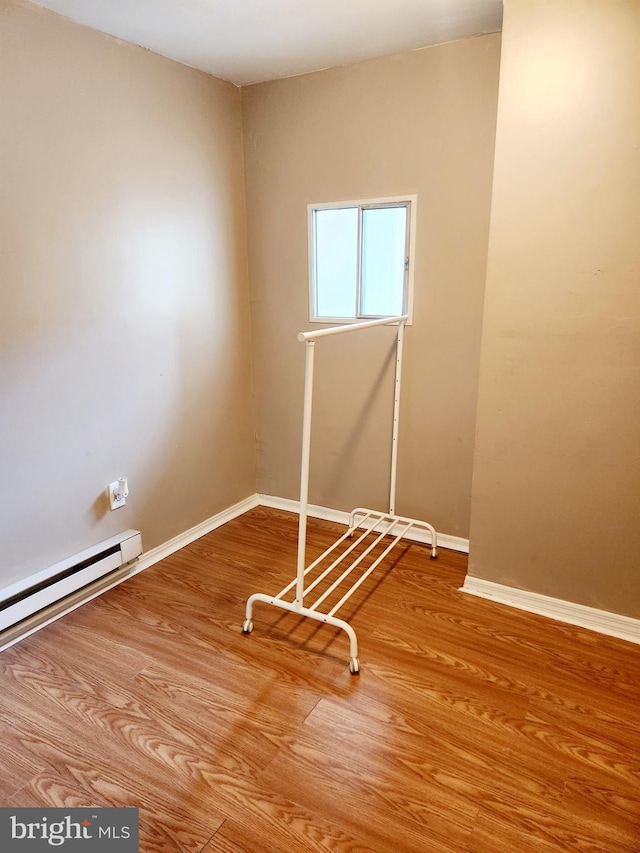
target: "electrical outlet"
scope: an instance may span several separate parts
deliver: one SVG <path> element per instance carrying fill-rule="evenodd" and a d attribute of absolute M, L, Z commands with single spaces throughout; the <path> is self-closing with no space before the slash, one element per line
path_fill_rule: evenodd
<path fill-rule="evenodd" d="M 118 480 L 108 485 L 108 493 L 111 511 L 126 505 L 126 498 L 128 495 L 128 486 L 126 478 L 121 478 Z"/>

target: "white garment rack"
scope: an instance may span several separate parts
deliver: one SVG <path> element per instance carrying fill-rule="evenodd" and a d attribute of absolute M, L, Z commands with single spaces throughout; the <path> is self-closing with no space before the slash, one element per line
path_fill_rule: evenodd
<path fill-rule="evenodd" d="M 407 319 L 405 315 L 350 324 L 299 334 L 298 339 L 306 343 L 306 354 L 298 544 L 296 577 L 280 592 L 272 596 L 261 593 L 252 594 L 247 601 L 243 633 L 248 634 L 253 630 L 253 607 L 256 602 L 262 602 L 342 629 L 348 634 L 350 645 L 350 670 L 353 675 L 360 672 L 357 637 L 350 623 L 334 615 L 372 573 L 397 544 L 411 532 L 427 532 L 431 543 L 431 558 L 437 557 L 437 533 L 430 523 L 395 515 L 400 396 L 404 329 Z M 352 510 L 347 531 L 307 567 L 305 558 L 307 522 L 315 342 L 319 338 L 397 323 L 396 365 L 394 395 L 389 513 L 363 508 Z M 326 613 L 318 609 L 333 594 L 339 595 L 339 587 L 360 567 L 362 572 L 335 604 Z M 328 585 L 312 603 L 305 605 L 305 598 L 325 580 Z M 360 527 L 365 531 L 351 544 L 346 543 Z M 363 562 L 372 554 L 373 562 L 364 569 Z M 342 565 L 353 553 L 355 558 L 346 567 Z M 337 579 L 332 577 L 334 572 L 339 573 Z"/>

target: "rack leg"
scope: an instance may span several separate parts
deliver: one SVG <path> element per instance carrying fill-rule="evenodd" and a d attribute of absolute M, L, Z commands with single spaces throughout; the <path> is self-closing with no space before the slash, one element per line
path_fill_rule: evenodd
<path fill-rule="evenodd" d="M 242 626 L 242 633 L 246 635 L 250 634 L 253 630 L 252 614 L 253 612 L 253 603 L 255 599 L 255 595 L 253 595 L 248 598 L 246 605 L 245 615 L 245 619 Z"/>
<path fill-rule="evenodd" d="M 292 603 L 260 593 L 255 593 L 247 599 L 244 622 L 242 628 L 243 634 L 248 635 L 253 631 L 253 606 L 255 602 L 262 602 L 286 611 L 311 618 L 319 622 L 332 625 L 345 631 L 349 639 L 350 647 L 350 655 L 349 670 L 354 675 L 358 675 L 360 671 L 358 655 L 358 645 L 356 633 L 349 623 L 334 616 L 320 613 L 304 607 L 300 607 L 297 602 Z"/>

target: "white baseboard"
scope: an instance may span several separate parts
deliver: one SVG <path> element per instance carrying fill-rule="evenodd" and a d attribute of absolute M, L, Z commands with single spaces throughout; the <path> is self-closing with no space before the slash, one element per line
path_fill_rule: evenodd
<path fill-rule="evenodd" d="M 116 572 L 87 586 L 68 598 L 49 607 L 0 635 L 0 652 L 16 643 L 139 573 L 217 528 L 258 506 L 264 506 L 299 513 L 299 501 L 258 494 L 253 494 L 166 542 L 148 551 Z M 348 525 L 349 513 L 311 504 L 308 508 L 309 516 Z M 438 532 L 438 546 L 465 553 L 469 551 L 468 540 Z M 406 536 L 411 540 L 431 544 L 427 531 L 417 531 Z"/>
<path fill-rule="evenodd" d="M 67 598 L 54 604 L 15 626 L 0 634 L 0 651 L 6 649 L 93 599 L 153 565 L 206 534 L 259 505 L 258 496 L 254 494 L 204 521 L 181 534 L 147 552 L 110 575 L 86 586 Z"/>
<path fill-rule="evenodd" d="M 138 558 L 137 571 L 142 571 L 217 528 L 238 517 L 259 505 L 258 495 L 254 494 L 209 518 L 179 535 L 149 551 L 144 553 Z"/>
<path fill-rule="evenodd" d="M 640 620 L 568 601 L 562 600 L 473 577 L 467 576 L 461 591 L 532 613 L 638 644 L 640 644 Z"/>
<path fill-rule="evenodd" d="M 350 513 L 316 505 L 308 505 L 308 515 L 312 517 L 348 525 Z M 257 496 L 259 505 L 295 513 L 299 513 L 299 501 L 260 494 Z M 464 553 L 469 553 L 469 540 L 438 532 L 438 546 Z M 418 542 L 430 544 L 430 539 L 428 531 L 419 530 L 409 532 L 406 538 Z"/>

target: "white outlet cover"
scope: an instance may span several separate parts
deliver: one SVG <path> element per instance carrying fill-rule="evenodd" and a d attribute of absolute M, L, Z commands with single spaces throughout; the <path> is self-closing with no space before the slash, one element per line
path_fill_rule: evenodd
<path fill-rule="evenodd" d="M 108 488 L 108 492 L 110 505 L 110 509 L 113 510 L 120 508 L 126 504 L 126 497 L 120 496 L 118 500 L 116 496 L 119 492 L 119 482 L 116 481 L 109 484 Z"/>

